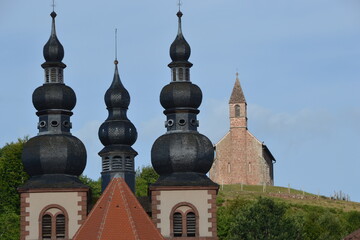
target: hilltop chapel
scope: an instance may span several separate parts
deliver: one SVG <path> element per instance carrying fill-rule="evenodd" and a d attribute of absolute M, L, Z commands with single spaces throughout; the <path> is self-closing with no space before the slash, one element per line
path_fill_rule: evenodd
<path fill-rule="evenodd" d="M 236 79 L 229 102 L 230 130 L 219 142 L 215 144 L 216 154 L 214 162 L 209 174 L 211 179 L 218 184 L 235 184 L 258 185 L 274 185 L 273 163 L 276 161 L 272 154 L 264 143 L 260 142 L 248 129 L 247 107 L 247 103 L 239 80 L 238 73 L 236 73 Z"/>
<path fill-rule="evenodd" d="M 98 132 L 99 138 L 104 147 L 99 153 L 102 163 L 101 176 L 103 193 L 93 208 L 89 209 L 90 189 L 78 179 L 86 165 L 86 149 L 82 142 L 71 133 L 72 124 L 70 118 L 76 103 L 75 91 L 64 83 L 64 70 L 67 66 L 62 62 L 64 55 L 64 49 L 57 36 L 55 26 L 56 12 L 52 12 L 51 35 L 43 50 L 45 61 L 41 66 L 44 70 L 45 82 L 34 91 L 32 98 L 39 120 L 38 125 L 39 133 L 25 144 L 22 157 L 24 168 L 31 178 L 18 189 L 21 201 L 21 240 L 149 240 L 168 239 L 217 240 L 216 199 L 218 185 L 208 178 L 206 174 L 211 168 L 214 156 L 213 145 L 208 138 L 197 131 L 199 123 L 197 116 L 202 99 L 201 89 L 190 81 L 190 69 L 193 65 L 188 61 L 191 51 L 190 47 L 183 35 L 181 25 L 182 11 L 177 12 L 178 22 L 178 33 L 170 48 L 171 62 L 168 66 L 172 74 L 170 83 L 164 86 L 160 94 L 160 101 L 166 116 L 166 133 L 158 138 L 153 145 L 151 152 L 151 159 L 153 167 L 160 176 L 157 182 L 149 186 L 151 203 L 151 219 L 135 196 L 135 179 L 134 162 L 137 152 L 131 147 L 137 139 L 137 129 L 127 117 L 127 112 L 131 97 L 120 79 L 117 59 L 115 59 L 115 70 L 113 79 L 104 97 L 109 116 L 100 127 Z"/>

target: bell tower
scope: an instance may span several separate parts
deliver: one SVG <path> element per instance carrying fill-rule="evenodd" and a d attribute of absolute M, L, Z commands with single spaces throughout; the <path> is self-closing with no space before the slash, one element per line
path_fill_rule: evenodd
<path fill-rule="evenodd" d="M 210 240 L 217 239 L 216 212 L 216 197 L 218 185 L 210 180 L 206 175 L 212 165 L 214 154 L 213 145 L 208 138 L 197 131 L 199 124 L 197 119 L 198 109 L 202 101 L 202 94 L 201 89 L 190 81 L 190 69 L 193 64 L 188 61 L 191 51 L 190 46 L 183 36 L 181 23 L 182 13 L 179 9 L 177 14 L 178 20 L 178 33 L 170 48 L 170 55 L 172 62 L 168 65 L 172 74 L 171 82 L 164 87 L 160 94 L 160 101 L 167 119 L 165 125 L 167 132 L 156 140 L 152 146 L 151 155 L 152 164 L 155 170 L 160 176 L 157 182 L 150 186 L 152 201 L 152 217 L 155 225 L 166 239 L 203 239 Z"/>
<path fill-rule="evenodd" d="M 236 75 L 236 79 L 232 92 L 229 102 L 229 108 L 230 124 L 230 128 L 243 128 L 247 129 L 247 103 L 241 87 L 239 77 L 237 72 Z"/>
<path fill-rule="evenodd" d="M 22 160 L 25 171 L 29 174 L 30 178 L 25 184 L 18 189 L 21 200 L 21 240 L 46 239 L 71 239 L 85 219 L 87 211 L 87 203 L 89 188 L 77 178 L 84 170 L 86 163 L 86 150 L 82 142 L 71 134 L 72 125 L 70 118 L 73 114 L 71 110 L 76 106 L 76 93 L 68 86 L 64 84 L 64 70 L 66 66 L 62 61 L 64 54 L 64 49 L 57 37 L 55 27 L 55 19 L 57 15 L 53 10 L 51 14 L 52 20 L 51 35 L 43 50 L 45 62 L 41 65 L 44 69 L 45 83 L 36 89 L 32 96 L 33 105 L 37 110 L 36 114 L 39 118 L 38 127 L 39 131 L 38 135 L 30 139 L 24 146 Z"/>

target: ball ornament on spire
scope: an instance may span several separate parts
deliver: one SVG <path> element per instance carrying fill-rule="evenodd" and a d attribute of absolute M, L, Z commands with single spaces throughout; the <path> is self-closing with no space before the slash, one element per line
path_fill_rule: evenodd
<path fill-rule="evenodd" d="M 56 34 L 55 21 L 57 14 L 53 11 L 50 15 L 52 18 L 52 26 L 51 33 L 50 37 L 48 41 L 45 45 L 43 49 L 43 54 L 46 61 L 47 62 L 60 62 L 63 60 L 64 56 L 64 49 L 62 45 L 58 39 Z"/>
<path fill-rule="evenodd" d="M 183 15 L 181 11 L 178 11 L 177 15 L 178 17 L 178 32 L 176 37 L 173 43 L 171 44 L 170 49 L 170 56 L 173 62 L 187 62 L 190 57 L 191 53 L 191 49 L 189 44 L 188 43 L 185 39 L 182 32 L 182 27 L 181 18 Z"/>

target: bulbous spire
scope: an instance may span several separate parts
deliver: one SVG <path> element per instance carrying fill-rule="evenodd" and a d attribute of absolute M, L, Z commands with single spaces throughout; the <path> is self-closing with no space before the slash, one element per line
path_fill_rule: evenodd
<path fill-rule="evenodd" d="M 131 189 L 135 192 L 135 182 L 134 157 L 138 154 L 131 146 L 134 144 L 137 138 L 137 131 L 134 125 L 127 117 L 127 110 L 130 103 L 130 95 L 121 82 L 118 69 L 118 61 L 115 59 L 115 70 L 113 80 L 109 88 L 106 92 L 104 98 L 108 111 L 108 117 L 100 127 L 98 133 L 99 138 L 104 147 L 99 153 L 102 158 L 102 190 L 104 190 L 113 177 L 123 177 Z"/>
<path fill-rule="evenodd" d="M 170 48 L 170 56 L 173 62 L 187 62 L 191 54 L 191 50 L 190 46 L 183 36 L 182 29 L 181 18 L 183 15 L 181 11 L 178 11 L 177 15 L 178 17 L 178 32 L 176 37 Z"/>
<path fill-rule="evenodd" d="M 51 33 L 50 37 L 48 41 L 45 45 L 43 49 L 43 54 L 46 61 L 47 62 L 60 62 L 63 60 L 64 56 L 64 49 L 62 45 L 58 39 L 56 34 L 55 21 L 57 14 L 53 11 L 50 15 L 52 18 L 52 24 Z"/>
<path fill-rule="evenodd" d="M 72 124 L 70 120 L 71 115 L 73 114 L 71 110 L 75 107 L 76 101 L 76 96 L 74 91 L 63 83 L 63 69 L 67 66 L 61 62 L 64 56 L 64 49 L 57 38 L 55 28 L 55 20 L 56 14 L 53 10 L 51 14 L 52 20 L 52 26 L 50 38 L 44 47 L 43 53 L 46 61 L 42 66 L 45 72 L 45 83 L 34 91 L 33 96 L 33 103 L 39 117 L 38 127 L 39 131 L 38 135 L 30 139 L 24 146 L 22 156 L 22 160 L 25 170 L 31 177 L 25 186 L 33 188 L 51 187 L 60 188 L 70 188 L 76 186 L 84 186 L 77 177 L 82 173 L 86 165 L 86 150 L 84 144 L 77 138 L 71 134 Z"/>
<path fill-rule="evenodd" d="M 179 27 L 177 36 L 170 48 L 170 55 L 172 62 L 168 65 L 171 69 L 172 75 L 172 81 L 163 88 L 160 95 L 160 101 L 167 119 L 165 123 L 167 130 L 166 134 L 159 137 L 154 143 L 151 150 L 151 158 L 152 164 L 155 170 L 161 177 L 154 185 L 163 186 L 165 185 L 170 186 L 206 186 L 215 185 L 206 175 L 213 163 L 214 151 L 212 143 L 208 138 L 197 131 L 199 124 L 197 119 L 198 109 L 202 100 L 202 94 L 201 89 L 190 81 L 190 69 L 192 65 L 188 60 L 191 52 L 190 47 L 183 36 L 181 26 L 181 20 L 182 14 L 180 10 L 177 14 L 179 23 Z"/>
<path fill-rule="evenodd" d="M 127 109 L 130 103 L 130 96 L 128 92 L 123 85 L 120 79 L 119 73 L 118 70 L 118 62 L 116 59 L 114 63 L 115 65 L 115 70 L 113 79 L 112 83 L 110 87 L 106 92 L 105 97 L 105 101 L 107 108 L 125 108 Z"/>

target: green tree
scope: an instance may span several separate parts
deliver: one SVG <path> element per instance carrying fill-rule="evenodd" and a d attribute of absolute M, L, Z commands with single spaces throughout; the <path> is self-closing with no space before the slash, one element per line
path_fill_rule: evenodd
<path fill-rule="evenodd" d="M 20 186 L 28 179 L 28 175 L 24 172 L 21 157 L 24 143 L 27 141 L 27 137 L 23 139 L 18 139 L 17 143 L 8 143 L 0 149 L 0 224 L 0 239 L 15 240 L 20 238 L 20 212 L 19 214 L 20 206 L 20 201 L 17 189 Z"/>
<path fill-rule="evenodd" d="M 101 195 L 101 178 L 99 178 L 96 180 L 94 180 L 90 178 L 85 175 L 81 175 L 79 178 L 84 184 L 90 187 L 91 194 L 90 198 L 91 198 L 91 207 L 95 204 L 100 197 Z"/>
<path fill-rule="evenodd" d="M 137 169 L 136 174 L 136 180 L 135 178 L 136 184 L 136 196 L 147 196 L 148 194 L 148 186 L 153 183 L 157 180 L 159 176 L 151 166 L 146 166 L 141 168 L 139 168 Z"/>
<path fill-rule="evenodd" d="M 282 203 L 278 203 L 271 199 L 259 197 L 254 203 L 244 205 L 234 212 L 235 215 L 230 224 L 229 234 L 226 239 L 237 240 L 241 239 L 248 240 L 260 240 L 264 239 L 269 240 L 302 239 L 301 228 L 298 224 L 298 220 L 286 215 L 287 206 Z"/>

